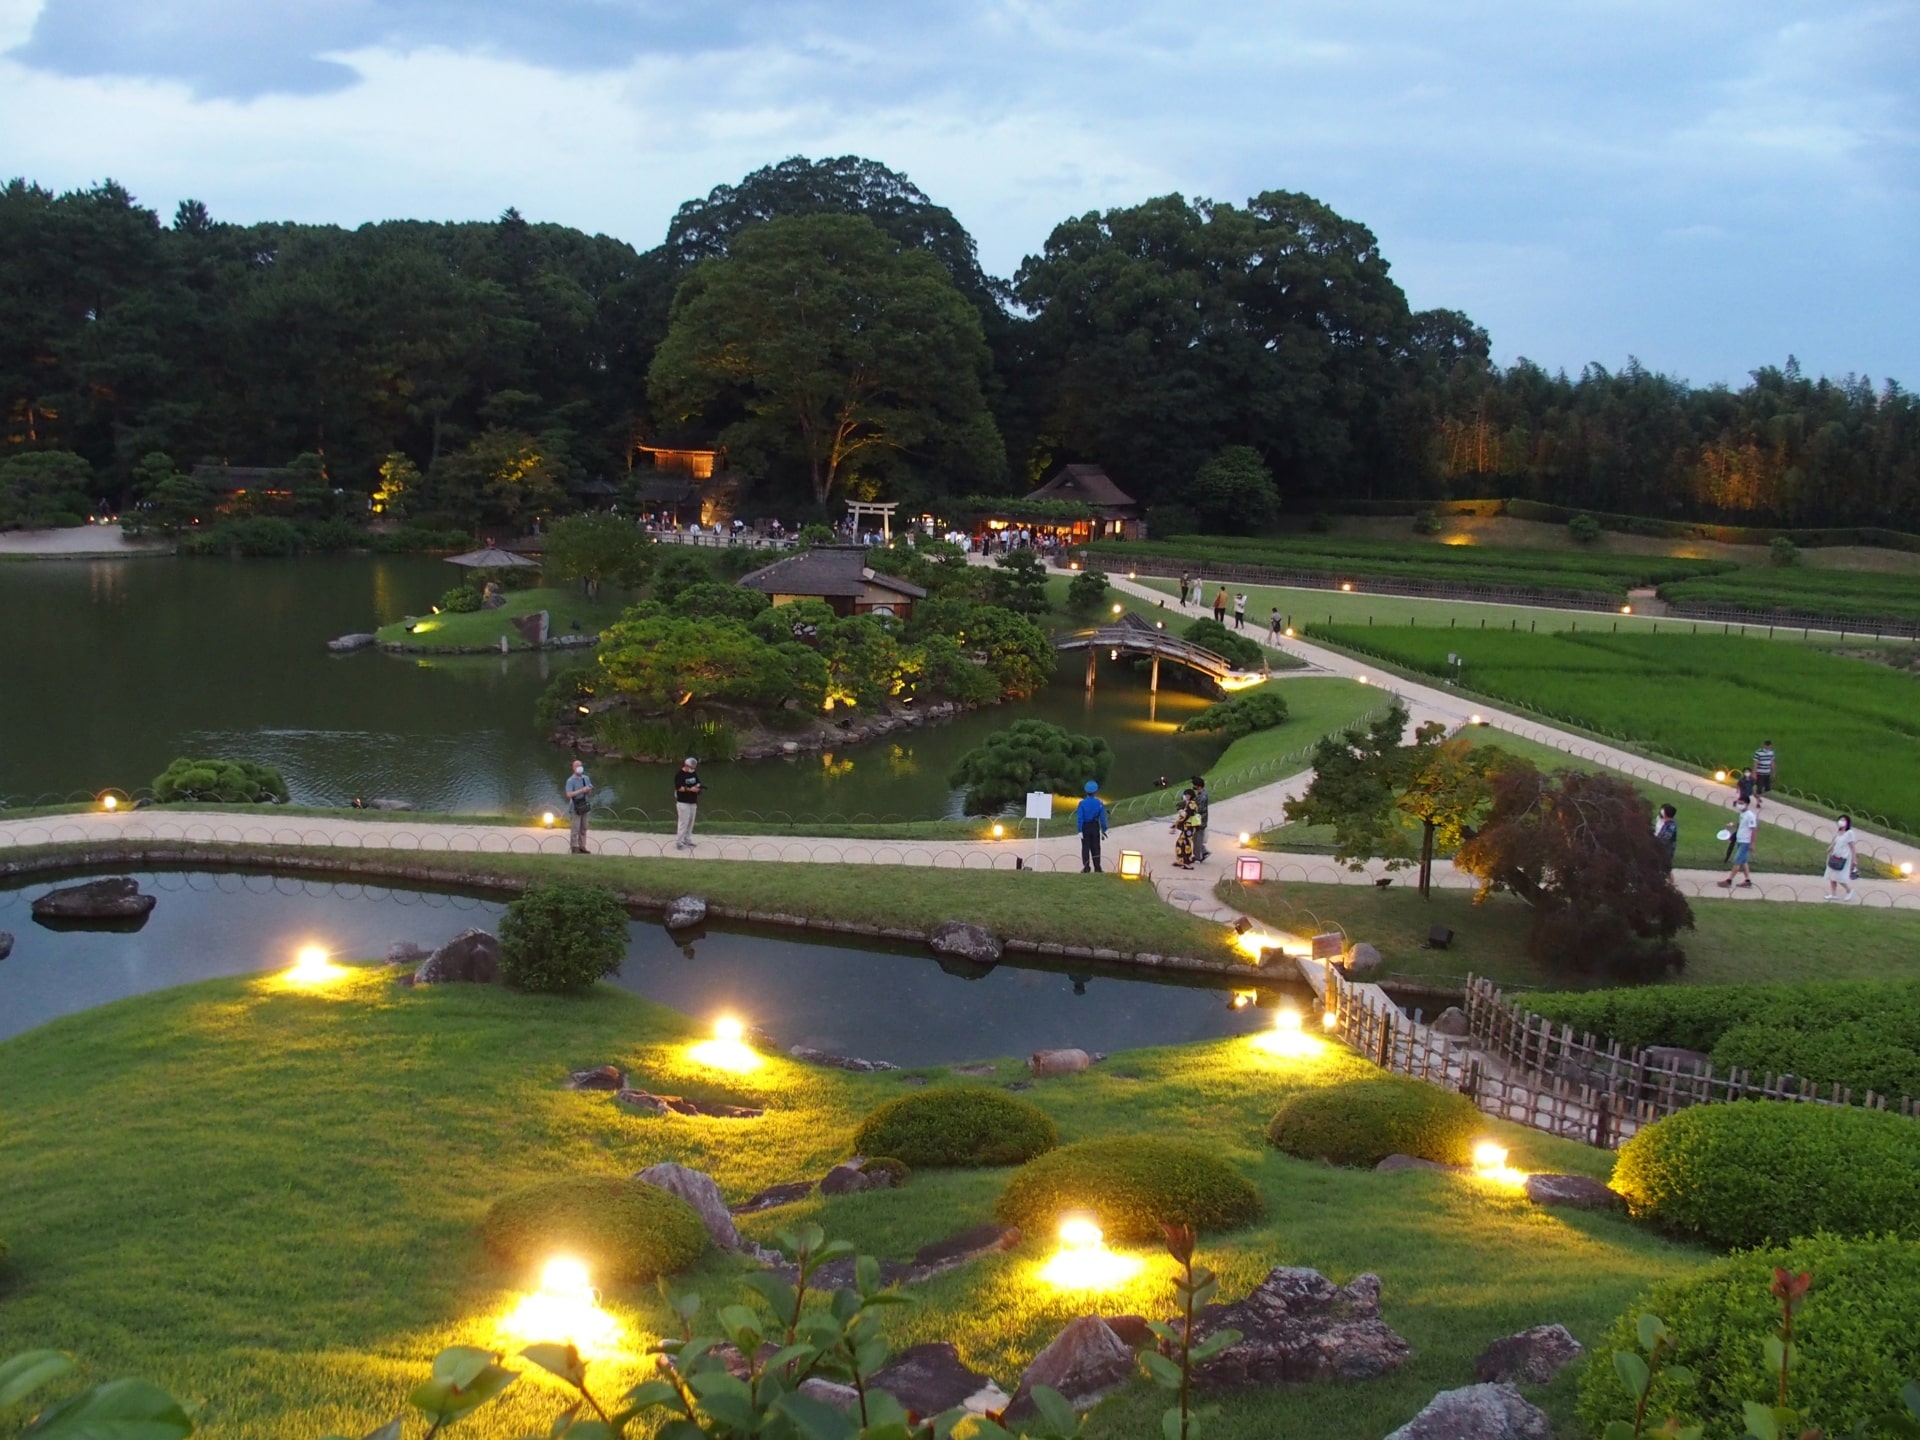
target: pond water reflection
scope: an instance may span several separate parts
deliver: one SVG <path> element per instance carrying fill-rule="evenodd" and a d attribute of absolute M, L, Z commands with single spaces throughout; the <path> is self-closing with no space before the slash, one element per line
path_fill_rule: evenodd
<path fill-rule="evenodd" d="M 817 943 L 762 931 L 713 929 L 684 946 L 651 920 L 631 924 L 627 957 L 616 985 L 702 1020 L 726 1013 L 743 1016 L 788 1046 L 796 1044 L 910 1066 L 1009 1055 L 1065 1045 L 1107 1051 L 1248 1033 L 1272 1023 L 1259 1009 L 1233 1010 L 1230 990 L 1161 983 L 1132 977 L 1004 963 L 977 980 L 946 972 L 931 956 L 842 943 Z M 493 929 L 504 904 L 463 895 L 237 874 L 132 872 L 160 902 L 137 934 L 48 930 L 32 922 L 29 904 L 55 881 L 0 892 L 0 928 L 16 936 L 14 953 L 0 965 L 0 1039 L 99 1004 L 188 982 L 285 968 L 304 945 L 321 945 L 337 957 L 381 957 L 397 941 L 432 946 L 473 925 Z"/>

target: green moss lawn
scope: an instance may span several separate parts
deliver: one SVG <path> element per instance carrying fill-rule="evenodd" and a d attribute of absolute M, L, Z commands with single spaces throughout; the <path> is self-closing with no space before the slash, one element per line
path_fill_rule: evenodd
<path fill-rule="evenodd" d="M 1591 987 L 1610 983 L 1604 978 L 1541 970 L 1524 952 L 1531 911 L 1516 897 L 1500 893 L 1475 906 L 1471 890 L 1437 889 L 1425 902 L 1404 878 L 1385 891 L 1369 885 L 1267 883 L 1250 887 L 1223 880 L 1218 893 L 1229 903 L 1277 927 L 1298 931 L 1337 925 L 1353 940 L 1370 942 L 1381 950 L 1391 977 L 1433 985 L 1459 985 L 1469 973 L 1488 976 L 1504 986 L 1527 988 Z M 1677 983 L 1710 984 L 1837 979 L 1920 979 L 1920 911 L 1731 899 L 1718 896 L 1690 901 L 1697 926 L 1678 937 L 1689 959 Z M 1438 922 L 1455 930 L 1455 939 L 1445 952 L 1423 948 L 1430 927 Z"/>
<path fill-rule="evenodd" d="M 410 634 L 400 621 L 382 627 L 375 633 L 378 643 L 404 645 L 430 652 L 496 648 L 504 635 L 512 649 L 528 649 L 527 642 L 509 622 L 544 609 L 550 615 L 550 634 L 557 636 L 572 633 L 572 623 L 578 619 L 582 633 L 594 634 L 618 618 L 626 602 L 618 599 L 590 599 L 575 588 L 544 587 L 505 592 L 505 604 L 498 609 L 421 616 Z"/>
<path fill-rule="evenodd" d="M 13 1256 L 0 1297 L 0 1354 L 51 1344 L 78 1356 L 89 1379 L 136 1372 L 204 1404 L 203 1432 L 216 1440 L 362 1433 L 395 1412 L 437 1348 L 456 1340 L 490 1344 L 528 1276 L 506 1271 L 479 1249 L 476 1224 L 501 1192 L 560 1175 L 626 1174 L 668 1158 L 712 1172 L 731 1201 L 770 1183 L 819 1175 L 845 1153 L 860 1116 L 905 1089 L 902 1075 L 853 1076 L 772 1060 L 754 1076 L 713 1083 L 686 1058 L 687 1021 L 610 988 L 575 1001 L 459 987 L 406 991 L 373 970 L 312 993 L 269 979 L 210 982 L 103 1007 L 0 1044 L 0 1192 Z M 1242 1294 L 1275 1263 L 1311 1264 L 1342 1282 L 1367 1269 L 1383 1276 L 1385 1318 L 1413 1344 L 1410 1364 L 1381 1382 L 1232 1394 L 1211 1434 L 1225 1440 L 1287 1434 L 1373 1440 L 1412 1415 L 1436 1390 L 1470 1382 L 1472 1357 L 1493 1337 L 1558 1320 L 1588 1342 L 1650 1282 L 1705 1260 L 1615 1217 L 1543 1212 L 1466 1176 L 1345 1172 L 1284 1157 L 1263 1145 L 1262 1126 L 1290 1090 L 1370 1072 L 1342 1051 L 1302 1060 L 1268 1056 L 1241 1040 L 1116 1055 L 1089 1074 L 1038 1083 L 1024 1094 L 1055 1118 L 1064 1141 L 1125 1134 L 1166 1134 L 1206 1145 L 1257 1184 L 1269 1211 L 1264 1223 L 1202 1242 L 1229 1295 Z M 1034 1276 L 1045 1247 L 1035 1240 L 919 1287 L 920 1304 L 894 1313 L 894 1342 L 950 1338 L 969 1362 L 1007 1384 L 1066 1320 L 1091 1308 L 1166 1314 L 1166 1263 L 1156 1261 L 1129 1290 L 1098 1300 L 1046 1291 Z M 922 1172 L 902 1191 L 805 1202 L 742 1222 L 762 1242 L 803 1218 L 889 1258 L 988 1218 L 1007 1171 Z M 608 1096 L 560 1090 L 566 1071 L 613 1060 L 653 1089 L 765 1104 L 765 1118 L 743 1122 L 628 1116 Z M 512 1402 L 462 1426 L 475 1437 L 538 1433 L 558 1394 L 535 1379 Z M 1154 1434 L 1161 1397 L 1139 1382 L 1095 1413 L 1090 1436 Z M 1516 1163 L 1606 1174 L 1610 1156 L 1513 1129 Z M 640 1340 L 666 1319 L 650 1286 L 609 1289 L 603 1300 Z M 711 1253 L 681 1281 L 716 1300 L 737 1298 L 740 1262 Z M 1541 1397 L 1563 1426 L 1571 1421 L 1571 1375 Z M 1005 1084 L 1017 1071 L 1005 1061 L 983 1084 Z"/>

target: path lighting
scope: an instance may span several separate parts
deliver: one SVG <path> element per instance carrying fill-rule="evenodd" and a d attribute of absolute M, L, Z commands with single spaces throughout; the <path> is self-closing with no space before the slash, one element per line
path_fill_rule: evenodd
<path fill-rule="evenodd" d="M 1260 883 L 1264 878 L 1264 867 L 1262 859 L 1257 855 L 1243 855 L 1236 857 L 1235 879 L 1242 883 Z M 1248 843 L 1243 835 L 1242 844 Z"/>
<path fill-rule="evenodd" d="M 1474 1172 L 1481 1178 L 1509 1185 L 1523 1185 L 1526 1178 L 1525 1174 L 1508 1166 L 1508 1149 L 1495 1141 L 1483 1140 L 1475 1143 L 1472 1151 Z"/>
<path fill-rule="evenodd" d="M 1273 1028 L 1254 1036 L 1254 1043 L 1257 1048 L 1272 1054 L 1295 1057 L 1317 1054 L 1323 1047 L 1323 1043 L 1304 1034 L 1302 1012 L 1291 1006 L 1285 1006 L 1277 1012 Z"/>
<path fill-rule="evenodd" d="M 713 1039 L 692 1046 L 689 1055 L 699 1064 L 733 1073 L 749 1072 L 760 1067 L 765 1061 L 744 1041 L 745 1027 L 740 1020 L 731 1016 L 723 1016 L 715 1022 Z"/>
<path fill-rule="evenodd" d="M 1337 1028 L 1338 1022 L 1338 1013 L 1332 1009 L 1327 1009 L 1322 1016 L 1322 1026 L 1324 1030 L 1331 1031 Z"/>
<path fill-rule="evenodd" d="M 1136 1257 L 1117 1255 L 1105 1247 L 1103 1232 L 1091 1211 L 1069 1211 L 1061 1216 L 1058 1232 L 1059 1247 L 1040 1272 L 1043 1279 L 1057 1288 L 1082 1291 L 1112 1289 L 1131 1279 L 1141 1271 L 1144 1263 Z"/>
<path fill-rule="evenodd" d="M 1112 607 L 1112 613 L 1116 616 L 1122 615 L 1123 607 L 1122 603 L 1115 603 Z"/>
<path fill-rule="evenodd" d="M 309 945 L 298 950 L 294 963 L 285 973 L 285 979 L 293 985 L 317 985 L 326 984 L 338 979 L 346 973 L 344 969 L 333 964 L 326 949 L 316 945 Z"/>
<path fill-rule="evenodd" d="M 1353 586 L 1351 582 L 1343 582 L 1340 587 L 1342 592 L 1350 592 L 1353 590 Z"/>
<path fill-rule="evenodd" d="M 1143 852 L 1122 849 L 1119 856 L 1120 866 L 1119 873 L 1123 879 L 1138 880 L 1145 875 Z"/>
<path fill-rule="evenodd" d="M 1286 638 L 1295 638 L 1295 631 L 1293 627 L 1289 626 L 1284 629 L 1283 633 Z"/>
<path fill-rule="evenodd" d="M 1364 674 L 1359 674 L 1356 678 L 1359 684 L 1364 685 L 1368 683 L 1368 677 Z"/>
<path fill-rule="evenodd" d="M 1283 948 L 1277 938 L 1249 925 L 1244 929 L 1236 928 L 1235 947 L 1257 965 L 1267 950 Z"/>
<path fill-rule="evenodd" d="M 1127 577 L 1130 581 L 1136 579 L 1137 575 L 1135 571 L 1131 570 L 1127 573 Z"/>
<path fill-rule="evenodd" d="M 547 829 L 553 829 L 556 823 L 556 816 L 551 810 L 543 812 L 541 819 L 541 825 Z"/>
<path fill-rule="evenodd" d="M 1728 780 L 1728 772 L 1723 769 L 1719 769 L 1714 772 L 1714 778 L 1716 782 L 1725 784 Z"/>
<path fill-rule="evenodd" d="M 1621 607 L 1620 612 L 1623 615 L 1630 615 L 1633 613 L 1631 604 L 1626 604 Z"/>
<path fill-rule="evenodd" d="M 1238 833 L 1238 843 L 1243 846 L 1249 845 L 1252 840 L 1252 836 L 1250 832 L 1243 831 Z"/>
<path fill-rule="evenodd" d="M 116 812 L 119 803 L 117 797 L 111 794 L 103 795 L 100 803 L 103 810 L 108 813 Z"/>
<path fill-rule="evenodd" d="M 523 1343 L 570 1343 L 587 1359 L 603 1358 L 618 1352 L 620 1322 L 601 1308 L 586 1266 L 573 1258 L 555 1257 L 543 1267 L 538 1290 L 524 1295 L 501 1326 L 508 1338 Z"/>
<path fill-rule="evenodd" d="M 994 823 L 991 828 L 991 834 L 993 839 L 1000 839 L 1004 837 L 1005 831 L 1004 825 L 1000 823 Z"/>
<path fill-rule="evenodd" d="M 1472 726 L 1482 726 L 1485 724 L 1484 717 L 1477 712 L 1470 715 L 1468 723 Z"/>
<path fill-rule="evenodd" d="M 1914 875 L 1915 867 L 1913 861 L 1905 861 L 1900 863 L 1898 868 L 1900 873 L 1903 878 L 1910 878 Z"/>

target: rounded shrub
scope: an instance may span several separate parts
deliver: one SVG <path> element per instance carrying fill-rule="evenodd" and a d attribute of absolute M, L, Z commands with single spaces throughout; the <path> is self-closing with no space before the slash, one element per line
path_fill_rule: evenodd
<path fill-rule="evenodd" d="M 701 1255 L 709 1238 L 699 1215 L 684 1199 L 640 1181 L 600 1176 L 546 1182 L 508 1195 L 495 1202 L 483 1220 L 482 1237 L 490 1251 L 517 1265 L 537 1266 L 559 1255 L 584 1262 L 596 1283 L 650 1278 L 683 1270 Z"/>
<path fill-rule="evenodd" d="M 1891 1234 L 1920 1239 L 1920 1125 L 1895 1113 L 1798 1103 L 1750 1100 L 1688 1107 L 1641 1130 L 1620 1149 L 1611 1183 L 1636 1214 L 1661 1226 L 1731 1248 L 1777 1243 L 1822 1231 L 1844 1236 Z"/>
<path fill-rule="evenodd" d="M 876 1109 L 860 1124 L 853 1141 L 857 1153 L 890 1157 L 918 1169 L 1014 1165 L 1054 1148 L 1058 1138 L 1053 1121 L 1037 1107 L 991 1088 L 969 1086 L 932 1089 L 899 1098 Z"/>
<path fill-rule="evenodd" d="M 1391 1154 L 1404 1154 L 1445 1164 L 1469 1164 L 1473 1141 L 1485 1123 L 1473 1103 L 1459 1094 L 1414 1080 L 1378 1078 L 1300 1091 L 1287 1099 L 1267 1127 L 1267 1140 L 1277 1148 L 1296 1157 L 1352 1167 L 1371 1167 Z"/>
<path fill-rule="evenodd" d="M 510 903 L 499 925 L 501 975 L 508 984 L 530 992 L 579 993 L 589 989 L 597 980 L 618 972 L 626 950 L 628 917 L 617 899 L 604 887 L 578 882 L 562 881 L 534 887 Z"/>
<path fill-rule="evenodd" d="M 1185 1223 L 1200 1232 L 1227 1230 L 1257 1220 L 1265 1211 L 1257 1189 L 1226 1161 L 1198 1146 L 1156 1139 L 1130 1137 L 1069 1145 L 1028 1163 L 1014 1175 L 996 1205 L 996 1219 L 1028 1231 L 1050 1234 L 1061 1213 L 1072 1210 L 1091 1210 L 1108 1240 L 1139 1243 L 1159 1240 L 1163 1223 Z"/>
<path fill-rule="evenodd" d="M 1742 1402 L 1774 1403 L 1776 1376 L 1763 1360 L 1763 1340 L 1779 1327 L 1779 1302 L 1768 1294 L 1775 1267 L 1812 1274 L 1813 1287 L 1795 1321 L 1796 1358 L 1790 1400 L 1806 1421 L 1830 1434 L 1848 1434 L 1858 1422 L 1894 1404 L 1901 1385 L 1920 1371 L 1920 1245 L 1888 1237 L 1860 1242 L 1821 1235 L 1780 1249 L 1747 1252 L 1657 1285 L 1620 1316 L 1595 1345 L 1581 1378 L 1579 1408 L 1587 1433 L 1600 1435 L 1610 1420 L 1631 1420 L 1632 1407 L 1614 1370 L 1613 1353 L 1634 1349 L 1638 1315 L 1657 1314 L 1667 1323 L 1679 1350 L 1665 1360 L 1690 1370 L 1690 1378 L 1678 1383 L 1666 1376 L 1656 1382 L 1648 1415 L 1704 1423 L 1709 1440 L 1733 1440 L 1745 1434 Z"/>
<path fill-rule="evenodd" d="M 253 762 L 238 760 L 177 758 L 153 782 L 154 799 L 162 803 L 189 801 L 233 803 L 287 803 L 289 791 L 279 770 Z"/>
<path fill-rule="evenodd" d="M 452 613 L 470 613 L 480 610 L 484 598 L 480 591 L 468 585 L 458 585 L 444 592 L 438 603 L 440 610 Z"/>

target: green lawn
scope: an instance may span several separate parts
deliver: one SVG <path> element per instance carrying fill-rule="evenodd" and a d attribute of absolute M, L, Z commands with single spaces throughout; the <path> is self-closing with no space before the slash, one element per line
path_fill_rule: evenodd
<path fill-rule="evenodd" d="M 1431 901 L 1422 901 L 1408 877 L 1383 890 L 1367 885 L 1268 883 L 1249 887 L 1221 881 L 1220 897 L 1275 927 L 1298 931 L 1338 926 L 1353 940 L 1373 943 L 1387 960 L 1390 976 L 1422 984 L 1455 986 L 1474 973 L 1515 988 L 1585 988 L 1609 984 L 1607 977 L 1542 971 L 1524 952 L 1531 911 L 1519 898 L 1500 893 L 1475 906 L 1471 891 L 1435 888 Z M 1826 979 L 1920 979 L 1920 911 L 1734 900 L 1719 896 L 1691 901 L 1697 927 L 1679 937 L 1689 959 L 1677 983 L 1700 984 Z M 1438 922 L 1453 929 L 1456 937 L 1445 952 L 1423 948 L 1430 927 Z"/>
<path fill-rule="evenodd" d="M 578 620 L 581 633 L 595 634 L 618 617 L 627 602 L 617 599 L 590 599 L 576 589 L 546 587 L 506 592 L 503 607 L 460 614 L 448 612 L 419 618 L 410 634 L 400 621 L 381 627 L 375 634 L 380 644 L 406 645 L 431 652 L 494 649 L 504 635 L 512 649 L 529 649 L 526 641 L 508 621 L 545 609 L 549 612 L 549 633 L 557 637 L 573 633 L 573 622 Z"/>
<path fill-rule="evenodd" d="M 0 1044 L 0 1189 L 13 1256 L 0 1317 L 0 1354 L 53 1345 L 78 1357 L 88 1380 L 135 1372 L 205 1405 L 198 1422 L 210 1440 L 360 1435 L 397 1412 L 434 1351 L 451 1342 L 497 1343 L 499 1321 L 531 1279 L 488 1259 L 475 1238 L 484 1208 L 504 1191 L 560 1175 L 626 1174 L 668 1158 L 711 1172 L 732 1201 L 770 1183 L 819 1175 L 845 1154 L 858 1117 L 904 1089 L 902 1075 L 851 1076 L 772 1059 L 756 1074 L 716 1083 L 688 1060 L 683 1018 L 610 988 L 573 1001 L 461 986 L 404 991 L 374 971 L 307 993 L 276 979 L 216 981 L 98 1008 Z M 1126 1053 L 1081 1076 L 1042 1082 L 1026 1093 L 1056 1119 L 1064 1140 L 1156 1132 L 1198 1142 L 1243 1171 L 1266 1198 L 1266 1222 L 1201 1243 L 1232 1298 L 1278 1263 L 1314 1265 L 1341 1282 L 1366 1269 L 1383 1277 L 1385 1319 L 1413 1344 L 1406 1368 L 1378 1382 L 1233 1393 L 1207 1434 L 1225 1440 L 1300 1434 L 1335 1440 L 1377 1440 L 1441 1390 L 1469 1382 L 1473 1357 L 1493 1337 L 1556 1320 L 1588 1343 L 1650 1283 L 1705 1260 L 1617 1217 L 1535 1209 L 1468 1176 L 1340 1171 L 1283 1157 L 1264 1145 L 1261 1127 L 1288 1091 L 1370 1072 L 1344 1051 L 1299 1060 L 1267 1056 L 1241 1040 Z M 919 1304 L 889 1313 L 894 1344 L 942 1338 L 1010 1389 L 1024 1363 L 1089 1301 L 1045 1289 L 1035 1273 L 1046 1243 L 1039 1238 L 918 1287 Z M 761 1242 L 803 1219 L 889 1258 L 986 1219 L 1009 1171 L 920 1172 L 900 1191 L 805 1202 L 742 1223 Z M 614 1061 L 657 1090 L 765 1104 L 768 1115 L 751 1123 L 627 1116 L 606 1096 L 561 1091 L 567 1070 Z M 560 1392 L 534 1379 L 460 1428 L 477 1440 L 542 1432 Z M 1085 1433 L 1095 1440 L 1155 1434 L 1162 1397 L 1139 1381 L 1097 1410 Z M 1610 1156 L 1490 1122 L 1522 1165 L 1606 1174 Z M 603 1300 L 639 1347 L 668 1322 L 652 1286 L 603 1286 Z M 1102 1310 L 1167 1315 L 1167 1262 L 1156 1259 L 1130 1288 L 1092 1303 Z M 741 1263 L 711 1253 L 678 1282 L 717 1302 L 739 1299 Z M 1564 1434 L 1573 1409 L 1571 1371 L 1541 1396 Z M 635 1370 L 614 1362 L 599 1383 L 620 1388 Z M 983 1084 L 1008 1083 L 1018 1067 L 1005 1061 Z"/>

